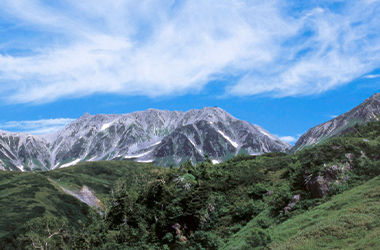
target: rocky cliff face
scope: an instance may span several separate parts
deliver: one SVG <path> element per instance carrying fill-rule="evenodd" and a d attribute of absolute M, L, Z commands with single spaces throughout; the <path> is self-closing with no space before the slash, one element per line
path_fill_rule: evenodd
<path fill-rule="evenodd" d="M 0 140 L 1 163 L 0 168 L 7 170 L 26 170 L 37 169 L 48 170 L 73 165 L 81 161 L 114 160 L 133 160 L 141 162 L 152 162 L 163 166 L 176 165 L 189 159 L 194 162 L 201 161 L 207 153 L 214 163 L 222 161 L 240 153 L 257 154 L 276 151 L 285 151 L 291 147 L 288 143 L 284 143 L 260 127 L 235 118 L 220 108 L 213 107 L 185 112 L 156 110 L 152 109 L 121 115 L 92 115 L 86 114 L 56 133 L 38 137 L 29 135 L 4 132 Z"/>
<path fill-rule="evenodd" d="M 354 128 L 355 124 L 362 124 L 378 118 L 376 117 L 380 115 L 380 93 L 378 93 L 373 95 L 358 106 L 351 110 L 327 122 L 312 128 L 300 137 L 296 143 L 294 149 L 292 149 L 296 151 L 311 145 L 316 144 L 324 140 L 342 135 L 350 131 Z"/>
<path fill-rule="evenodd" d="M 32 168 L 41 168 L 46 169 L 50 168 L 50 151 L 47 145 L 47 141 L 43 139 L 36 136 L 20 133 L 13 133 L 5 131 L 0 131 L 0 170 L 28 171 Z"/>

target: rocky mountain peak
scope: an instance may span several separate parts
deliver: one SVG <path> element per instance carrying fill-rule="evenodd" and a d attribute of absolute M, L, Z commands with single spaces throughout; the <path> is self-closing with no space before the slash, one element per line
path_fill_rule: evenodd
<path fill-rule="evenodd" d="M 251 154 L 260 154 L 266 152 L 287 150 L 290 146 L 260 127 L 237 119 L 219 107 L 206 107 L 200 110 L 191 110 L 186 112 L 151 109 L 125 114 L 115 114 L 107 115 L 103 114 L 91 115 L 87 113 L 71 123 L 61 130 L 47 136 L 29 139 L 29 143 L 17 142 L 17 145 L 10 144 L 10 139 L 0 140 L 0 148 L 4 153 L 0 158 L 4 158 L 3 165 L 10 165 L 3 168 L 25 170 L 35 169 L 48 170 L 73 165 L 81 161 L 114 160 L 133 160 L 141 162 L 153 162 L 158 165 L 166 166 L 171 165 L 177 165 L 189 159 L 194 162 L 203 160 L 204 154 L 208 154 L 214 163 L 220 162 L 240 153 Z"/>
<path fill-rule="evenodd" d="M 363 124 L 377 118 L 380 114 L 380 93 L 376 93 L 362 102 L 361 104 L 349 111 L 329 121 L 314 127 L 302 135 L 296 143 L 293 150 L 298 150 L 311 145 L 316 144 L 330 138 L 339 136 L 351 131 L 352 131 L 355 124 Z"/>

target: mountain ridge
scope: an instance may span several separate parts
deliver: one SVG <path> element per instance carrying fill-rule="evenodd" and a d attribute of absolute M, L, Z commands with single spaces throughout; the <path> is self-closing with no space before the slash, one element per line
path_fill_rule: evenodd
<path fill-rule="evenodd" d="M 377 118 L 378 115 L 380 115 L 380 93 L 375 93 L 360 104 L 347 112 L 338 116 L 331 120 L 324 123 L 318 125 L 310 129 L 299 138 L 296 143 L 292 151 L 297 151 L 301 149 L 318 143 L 329 138 L 336 137 L 344 134 L 353 130 L 354 126 L 357 124 L 363 124 Z"/>
<path fill-rule="evenodd" d="M 258 154 L 275 151 L 284 151 L 290 148 L 290 144 L 283 142 L 259 126 L 240 120 L 218 107 L 206 107 L 200 110 L 193 109 L 186 112 L 152 109 L 124 114 L 103 114 L 91 115 L 87 113 L 75 120 L 59 131 L 46 135 L 34 136 L 20 133 L 0 132 L 0 168 L 4 170 L 47 170 L 70 166 L 82 161 L 115 160 L 133 160 L 141 162 L 153 162 L 164 166 L 177 165 L 189 159 L 193 162 L 204 160 L 204 154 L 208 154 L 215 164 L 240 153 L 253 154 Z"/>

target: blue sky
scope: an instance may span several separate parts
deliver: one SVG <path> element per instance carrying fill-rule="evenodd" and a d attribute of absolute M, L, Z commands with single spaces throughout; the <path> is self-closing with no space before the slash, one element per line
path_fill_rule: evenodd
<path fill-rule="evenodd" d="M 36 0 L 2 0 L 0 4 L 0 106 L 1 110 L 0 129 L 12 131 L 24 131 L 36 134 L 52 132 L 85 113 L 126 113 L 149 108 L 176 110 L 200 109 L 205 106 L 219 106 L 238 118 L 261 126 L 276 135 L 293 143 L 298 136 L 313 127 L 353 108 L 372 94 L 380 91 L 380 1 L 375 0 L 337 1 L 274 1 L 214 0 L 203 1 L 145 0 L 83 1 L 67 0 L 48 1 Z"/>

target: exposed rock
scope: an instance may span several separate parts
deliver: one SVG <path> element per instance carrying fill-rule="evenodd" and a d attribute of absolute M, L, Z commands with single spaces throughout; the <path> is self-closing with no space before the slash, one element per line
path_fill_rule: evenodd
<path fill-rule="evenodd" d="M 180 229 L 182 227 L 178 224 L 180 223 L 175 223 L 173 226 L 172 224 L 172 228 L 174 228 L 176 232 L 176 235 L 180 237 L 179 238 L 180 242 L 186 242 L 187 240 L 187 239 L 184 235 L 183 237 L 182 233 Z M 184 227 L 184 228 L 186 227 L 186 223 Z"/>
<path fill-rule="evenodd" d="M 275 194 L 274 193 L 274 191 L 272 190 L 270 190 L 263 195 L 268 196 Z"/>
<path fill-rule="evenodd" d="M 150 162 L 162 166 L 179 165 L 188 160 L 194 163 L 205 160 L 204 154 L 208 155 L 213 162 L 220 162 L 240 153 L 247 153 L 252 155 L 270 152 L 284 152 L 291 148 L 290 144 L 282 141 L 264 129 L 260 127 L 238 119 L 218 107 L 206 108 L 199 110 L 192 110 L 185 112 L 150 109 L 122 115 L 92 115 L 86 114 L 69 124 L 61 130 L 49 135 L 34 136 L 23 133 L 15 133 L 0 131 L 0 160 L 3 160 L 3 168 L 7 170 L 19 171 L 42 170 L 49 170 L 66 167 L 85 161 L 114 160 L 131 160 L 146 163 Z"/>
<path fill-rule="evenodd" d="M 360 154 L 361 152 L 361 157 L 362 159 L 366 158 L 366 156 L 365 152 L 361 151 Z"/>
<path fill-rule="evenodd" d="M 326 171 L 327 175 L 334 179 L 336 179 L 340 171 L 339 167 L 336 165 L 334 165 L 326 169 Z"/>
<path fill-rule="evenodd" d="M 332 177 L 327 179 L 322 176 L 317 176 L 309 181 L 306 185 L 307 188 L 311 193 L 314 198 L 321 198 L 325 196 L 328 192 L 329 188 L 329 183 L 333 181 Z"/>
<path fill-rule="evenodd" d="M 93 191 L 91 191 L 88 187 L 84 185 L 80 191 L 72 191 L 61 186 L 56 182 L 50 179 L 49 180 L 57 185 L 66 193 L 77 198 L 78 199 L 82 202 L 87 204 L 88 206 L 97 208 L 102 207 L 103 203 L 94 195 Z"/>
<path fill-rule="evenodd" d="M 331 183 L 335 182 L 339 184 L 343 181 L 344 181 L 348 180 L 348 176 L 345 176 L 345 173 L 351 169 L 351 165 L 349 163 L 345 163 L 347 164 L 344 164 L 340 167 L 336 165 L 334 165 L 326 169 L 326 170 L 323 174 L 313 178 L 310 177 L 312 176 L 304 175 L 306 188 L 307 188 L 314 198 L 322 198 L 328 193 Z"/>
<path fill-rule="evenodd" d="M 347 153 L 346 155 L 345 153 L 345 157 L 348 159 L 349 163 L 352 163 L 355 158 L 355 156 L 351 153 Z"/>
<path fill-rule="evenodd" d="M 181 232 L 179 223 L 174 223 L 176 224 L 172 225 L 172 228 L 174 228 L 176 232 L 176 235 L 181 235 L 182 233 Z"/>
<path fill-rule="evenodd" d="M 298 194 L 299 195 L 296 195 L 293 197 L 291 202 L 284 208 L 284 212 L 285 214 L 291 212 L 292 208 L 298 203 L 300 202 L 301 198 L 302 197 Z"/>

